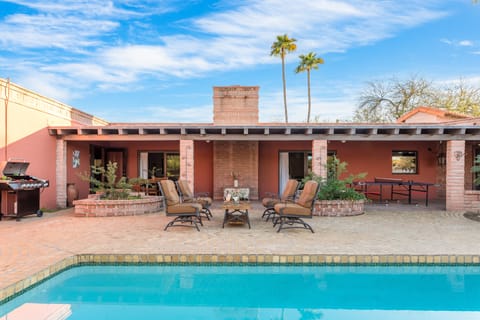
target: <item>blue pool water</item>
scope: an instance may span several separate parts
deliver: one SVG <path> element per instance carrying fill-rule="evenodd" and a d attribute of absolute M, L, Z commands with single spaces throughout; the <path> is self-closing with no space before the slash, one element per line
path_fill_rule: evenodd
<path fill-rule="evenodd" d="M 379 319 L 480 319 L 480 267 L 412 266 L 399 267 L 375 266 L 96 266 L 71 268 L 0 307 L 0 319 L 7 314 L 6 320 L 12 319 L 29 311 L 35 314 L 57 312 L 58 316 L 49 318 L 74 320 L 81 319 L 254 319 L 347 319 L 351 320 L 364 319 L 374 320 Z"/>

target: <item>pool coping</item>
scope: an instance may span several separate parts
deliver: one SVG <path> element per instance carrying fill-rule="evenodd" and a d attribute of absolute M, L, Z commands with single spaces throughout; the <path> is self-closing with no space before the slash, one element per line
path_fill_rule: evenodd
<path fill-rule="evenodd" d="M 401 255 L 397 254 L 387 255 L 332 255 L 324 254 L 302 255 L 254 254 L 77 254 L 63 259 L 56 263 L 0 290 L 0 305 L 9 301 L 33 287 L 66 270 L 77 266 L 88 265 L 136 265 L 181 264 L 207 264 L 230 265 L 240 264 L 263 265 L 317 265 L 322 266 L 331 265 L 434 265 L 454 266 L 459 265 L 480 265 L 480 255 Z"/>

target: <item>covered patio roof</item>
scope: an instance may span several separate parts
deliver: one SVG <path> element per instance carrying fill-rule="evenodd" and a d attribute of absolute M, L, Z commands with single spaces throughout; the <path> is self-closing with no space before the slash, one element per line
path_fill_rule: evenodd
<path fill-rule="evenodd" d="M 422 124 L 417 123 L 413 125 L 393 123 L 385 124 L 339 124 L 335 123 L 321 124 L 268 124 L 246 125 L 182 124 L 140 124 L 113 124 L 102 126 L 52 126 L 48 128 L 49 134 L 70 141 L 85 141 L 140 140 L 144 141 L 167 140 L 247 140 L 269 141 L 282 140 L 310 140 L 355 141 L 375 140 L 402 141 L 408 140 L 419 141 L 478 140 L 480 136 L 480 126 L 474 125 Z"/>

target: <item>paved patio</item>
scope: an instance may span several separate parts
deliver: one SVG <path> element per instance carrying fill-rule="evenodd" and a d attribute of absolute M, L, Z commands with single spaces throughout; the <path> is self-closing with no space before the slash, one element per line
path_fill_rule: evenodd
<path fill-rule="evenodd" d="M 128 254 L 253 255 L 407 255 L 451 256 L 455 255 L 476 256 L 473 261 L 477 262 L 480 251 L 480 223 L 465 218 L 462 212 L 448 212 L 412 205 L 369 205 L 364 215 L 349 217 L 315 217 L 310 221 L 315 233 L 297 229 L 285 230 L 278 234 L 270 222 L 261 221 L 261 206 L 256 202 L 250 214 L 252 230 L 245 226 L 229 225 L 222 229 L 223 213 L 219 203 L 213 206 L 214 219 L 206 222 L 200 232 L 187 227 L 171 228 L 166 232 L 162 230 L 170 218 L 162 212 L 140 216 L 93 218 L 74 218 L 72 209 L 46 214 L 41 218 L 29 215 L 18 222 L 13 219 L 0 220 L 0 290 L 7 287 L 73 255 L 86 254 Z"/>

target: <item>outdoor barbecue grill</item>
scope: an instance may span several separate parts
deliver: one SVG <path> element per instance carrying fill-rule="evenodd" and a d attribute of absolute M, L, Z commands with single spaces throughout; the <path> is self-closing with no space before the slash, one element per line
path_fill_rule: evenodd
<path fill-rule="evenodd" d="M 40 217 L 44 214 L 40 209 L 40 190 L 49 186 L 49 181 L 26 175 L 24 174 L 30 163 L 23 161 L 3 161 L 0 165 L 3 175 L 0 180 L 0 221 L 2 216 L 15 217 L 18 222 L 21 217 L 28 215 L 35 214 Z"/>

